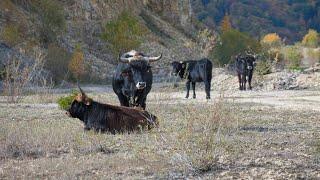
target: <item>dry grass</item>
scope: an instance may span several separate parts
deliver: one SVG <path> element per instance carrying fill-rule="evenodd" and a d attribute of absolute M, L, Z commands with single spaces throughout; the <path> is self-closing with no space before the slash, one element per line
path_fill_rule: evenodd
<path fill-rule="evenodd" d="M 228 102 L 221 98 L 204 103 L 193 100 L 185 100 L 182 104 L 173 94 L 160 92 L 150 94 L 148 101 L 148 110 L 160 118 L 160 127 L 151 131 L 117 135 L 105 134 L 99 134 L 92 132 L 84 132 L 82 124 L 78 120 L 68 118 L 53 104 L 42 105 L 40 100 L 34 100 L 36 95 L 24 98 L 23 104 L 0 104 L 0 179 L 17 179 L 52 178 L 56 179 L 77 178 L 114 178 L 118 179 L 165 178 L 184 178 L 188 177 L 215 178 L 246 178 L 250 177 L 261 178 L 314 178 L 319 177 L 319 137 L 320 128 L 317 122 L 317 112 L 306 112 L 284 111 L 280 109 L 264 106 L 260 104 L 248 103 L 237 104 Z M 117 100 L 112 93 L 88 93 L 91 97 L 105 103 L 118 104 Z M 41 100 L 47 102 L 53 101 L 59 96 L 54 94 L 51 98 Z"/>

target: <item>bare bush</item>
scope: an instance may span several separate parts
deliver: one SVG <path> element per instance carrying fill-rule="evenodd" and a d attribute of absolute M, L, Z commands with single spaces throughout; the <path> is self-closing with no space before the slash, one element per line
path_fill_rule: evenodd
<path fill-rule="evenodd" d="M 22 98 L 24 93 L 28 90 L 32 90 L 32 87 L 51 87 L 51 80 L 48 80 L 47 74 L 44 70 L 44 53 L 38 48 L 34 48 L 34 62 L 25 62 L 17 56 L 12 56 L 10 60 L 5 64 L 4 87 L 4 94 L 8 97 L 7 101 L 11 103 L 15 103 L 19 102 Z"/>
<path fill-rule="evenodd" d="M 185 174 L 200 174 L 211 170 L 216 163 L 219 156 L 221 156 L 226 149 L 230 148 L 226 138 L 236 131 L 238 124 L 235 117 L 232 116 L 232 113 L 225 101 L 221 100 L 212 105 L 209 105 L 209 107 L 189 106 L 187 108 L 185 117 L 187 122 L 186 126 L 179 135 L 178 151 L 175 154 L 171 160 L 174 165 L 179 166 L 183 170 Z"/>

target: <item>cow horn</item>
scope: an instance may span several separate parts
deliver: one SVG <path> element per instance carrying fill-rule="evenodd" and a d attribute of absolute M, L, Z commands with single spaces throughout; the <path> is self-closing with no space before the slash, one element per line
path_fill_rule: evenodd
<path fill-rule="evenodd" d="M 78 88 L 79 89 L 81 94 L 84 94 L 84 92 L 81 88 L 79 84 L 77 84 Z"/>
<path fill-rule="evenodd" d="M 146 60 L 149 62 L 155 62 L 161 59 L 162 57 L 162 53 L 160 56 L 154 57 L 145 57 L 145 61 Z"/>

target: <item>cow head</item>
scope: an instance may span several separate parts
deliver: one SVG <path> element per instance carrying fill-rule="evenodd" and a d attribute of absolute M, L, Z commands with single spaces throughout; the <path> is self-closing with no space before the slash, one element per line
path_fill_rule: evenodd
<path fill-rule="evenodd" d="M 70 107 L 67 111 L 67 114 L 72 117 L 75 118 L 83 119 L 84 114 L 88 106 L 90 106 L 92 103 L 92 99 L 88 98 L 87 96 L 79 86 L 78 86 L 80 91 L 74 99 Z"/>
<path fill-rule="evenodd" d="M 172 69 L 173 67 L 172 72 L 172 74 L 176 76 L 178 75 L 182 78 L 183 78 L 186 68 L 186 63 L 181 61 L 179 62 L 175 61 L 171 63 Z"/>
<path fill-rule="evenodd" d="M 142 91 L 148 86 L 146 82 L 147 74 L 151 74 L 151 68 L 150 63 L 155 62 L 161 59 L 162 55 L 155 57 L 147 56 L 140 52 L 138 52 L 134 50 L 131 51 L 123 54 L 124 55 L 119 56 L 119 61 L 128 65 L 123 69 L 122 70 L 120 75 L 124 82 L 124 85 L 122 89 L 122 93 L 128 97 L 134 97 L 137 91 Z"/>
<path fill-rule="evenodd" d="M 253 70 L 256 64 L 256 60 L 255 56 L 249 55 L 248 55 L 245 57 L 246 61 L 247 68 L 249 71 Z"/>

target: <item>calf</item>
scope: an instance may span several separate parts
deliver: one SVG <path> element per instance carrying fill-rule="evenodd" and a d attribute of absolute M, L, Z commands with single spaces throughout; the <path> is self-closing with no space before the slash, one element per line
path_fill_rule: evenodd
<path fill-rule="evenodd" d="M 116 132 L 133 131 L 138 129 L 138 127 L 148 127 L 148 129 L 158 125 L 157 117 L 151 114 L 146 111 L 132 108 L 116 106 L 96 102 L 86 96 L 79 86 L 80 92 L 75 98 L 71 105 L 70 109 L 67 110 L 67 114 L 73 118 L 77 118 L 81 120 L 84 124 L 84 130 L 89 130 L 91 129 L 102 132 L 108 131 L 115 135 Z"/>
<path fill-rule="evenodd" d="M 189 97 L 190 83 L 192 83 L 193 93 L 193 98 L 196 98 L 195 87 L 196 82 L 204 82 L 205 86 L 206 98 L 210 100 L 210 93 L 212 74 L 212 62 L 208 59 L 205 59 L 207 58 L 196 61 L 192 60 L 190 61 L 178 62 L 176 61 L 172 62 L 173 72 L 174 75 L 178 75 L 179 76 L 183 79 L 187 79 L 186 85 L 187 91 L 186 98 L 188 98 Z"/>
<path fill-rule="evenodd" d="M 252 55 L 246 54 L 248 55 L 243 56 L 239 55 L 236 57 L 236 69 L 238 77 L 239 85 L 239 90 L 246 90 L 246 85 L 247 79 L 250 91 L 252 89 L 251 82 L 253 74 L 255 63 L 255 57 Z"/>

